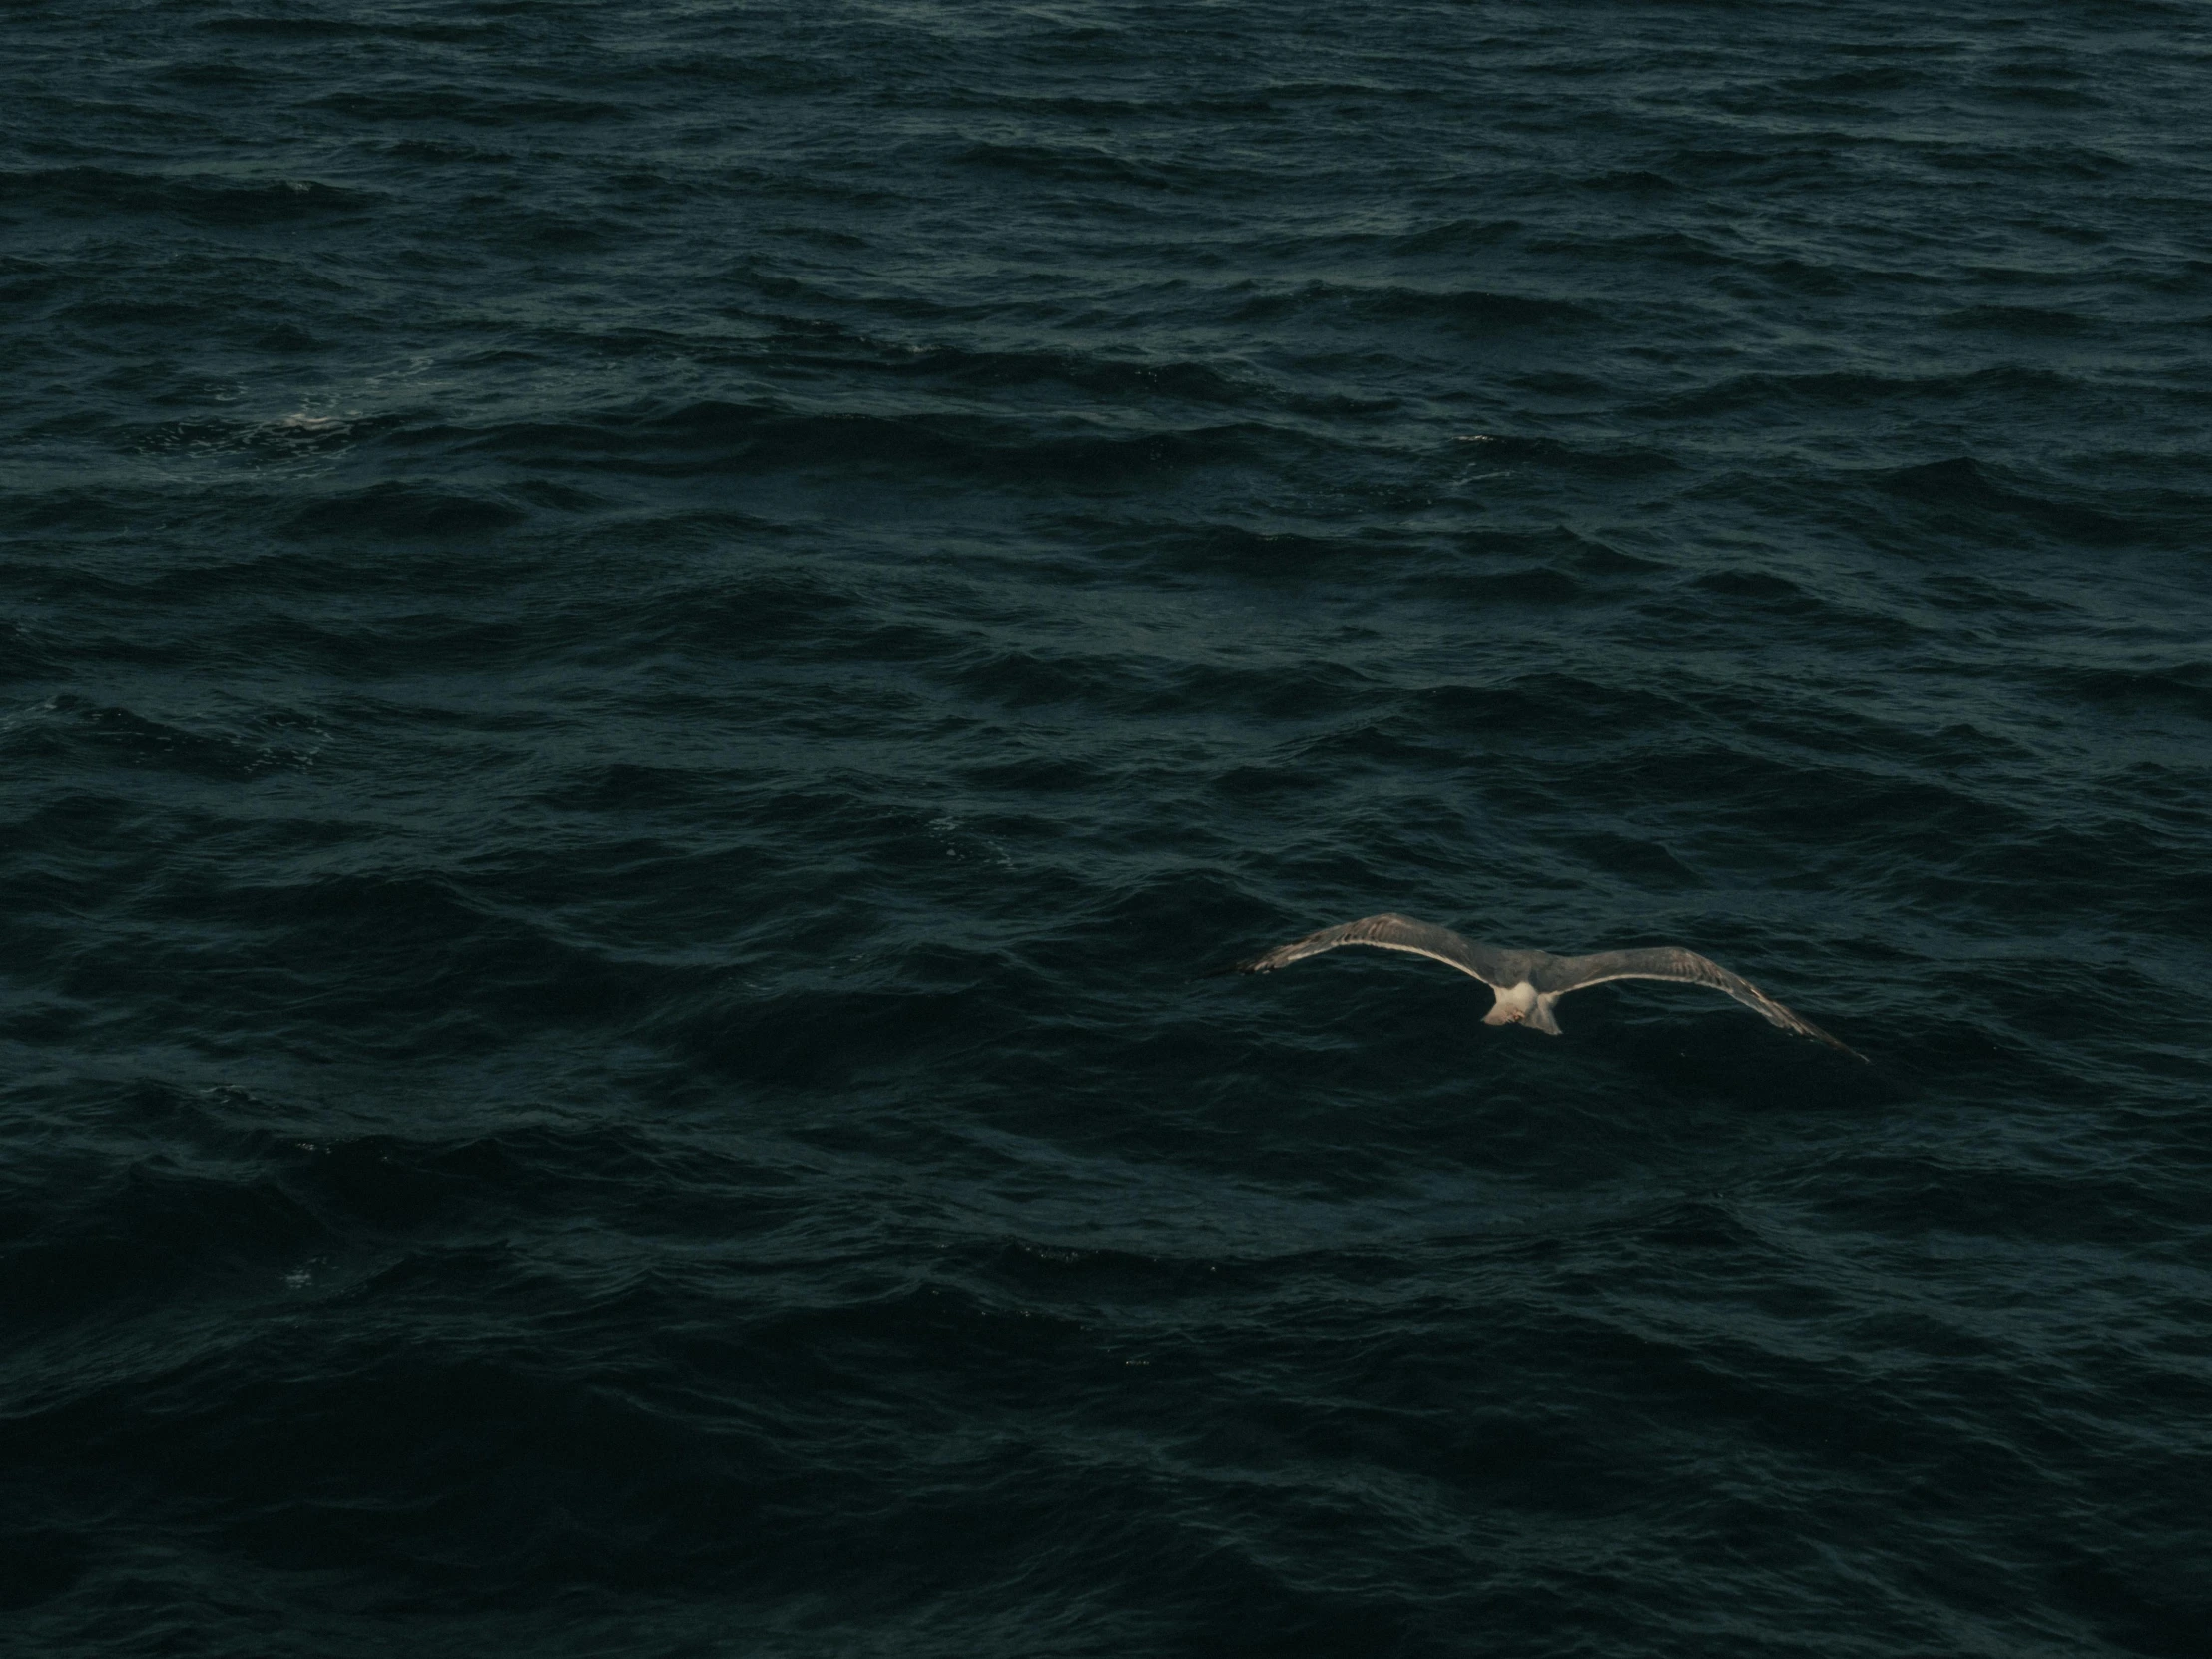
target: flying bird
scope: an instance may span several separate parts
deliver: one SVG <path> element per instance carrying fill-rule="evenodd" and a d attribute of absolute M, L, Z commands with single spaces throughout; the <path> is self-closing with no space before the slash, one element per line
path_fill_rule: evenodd
<path fill-rule="evenodd" d="M 1561 957 L 1541 950 L 1508 949 L 1471 941 L 1448 929 L 1387 912 L 1326 928 L 1235 965 L 1241 973 L 1269 972 L 1342 946 L 1361 945 L 1424 956 L 1466 973 L 1494 989 L 1495 1002 L 1482 1021 L 1490 1025 L 1523 1024 L 1551 1035 L 1561 1035 L 1551 1009 L 1560 996 L 1589 985 L 1632 977 L 1710 986 L 1752 1008 L 1777 1027 L 1821 1042 L 1863 1061 L 1865 1057 L 1761 991 L 1758 987 L 1693 951 L 1669 946 Z"/>

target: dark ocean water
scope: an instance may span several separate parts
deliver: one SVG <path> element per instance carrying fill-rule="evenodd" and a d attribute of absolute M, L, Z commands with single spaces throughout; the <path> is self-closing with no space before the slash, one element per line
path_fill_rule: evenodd
<path fill-rule="evenodd" d="M 2200 1655 L 2212 1637 L 2212 16 L 2202 4 L 631 4 L 52 3 L 0 10 L 0 1645 L 27 1655 Z M 1385 908 L 1555 950 L 1680 941 L 1734 966 L 1871 1056 L 1862 1067 L 1700 991 L 1609 985 L 1563 1004 L 1564 1039 L 1480 1026 L 1482 989 L 1427 963 L 1349 952 L 1261 980 L 1208 974 L 1308 928 Z"/>

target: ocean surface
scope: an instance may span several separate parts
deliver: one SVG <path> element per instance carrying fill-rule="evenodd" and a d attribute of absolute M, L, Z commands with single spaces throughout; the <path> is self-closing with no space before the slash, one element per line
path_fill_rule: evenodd
<path fill-rule="evenodd" d="M 0 1635 L 9 1654 L 259 1659 L 527 1656 L 2184 1656 L 2212 1647 L 2212 8 L 2157 3 L 1371 4 L 19 0 L 0 10 Z M 1418 959 L 1346 951 L 1260 978 L 1218 970 L 1315 927 L 1386 909 L 1561 952 L 1671 941 L 1711 954 L 1867 1054 L 1864 1066 L 1700 989 L 1616 983 L 1561 1004 L 1562 1038 L 1482 1026 L 1483 987 Z"/>

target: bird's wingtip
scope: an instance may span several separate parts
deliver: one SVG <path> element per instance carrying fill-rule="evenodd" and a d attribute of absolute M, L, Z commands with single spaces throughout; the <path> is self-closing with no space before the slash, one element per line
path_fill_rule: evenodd
<path fill-rule="evenodd" d="M 1867 1056 L 1831 1034 L 1816 1027 L 1812 1033 L 1829 1046 L 1864 1064 L 1872 1064 Z"/>

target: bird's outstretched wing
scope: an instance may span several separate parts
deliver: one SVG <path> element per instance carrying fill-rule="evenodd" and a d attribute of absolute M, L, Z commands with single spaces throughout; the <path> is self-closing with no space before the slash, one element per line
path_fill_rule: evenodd
<path fill-rule="evenodd" d="M 1526 975 L 1513 970 L 1512 957 L 1519 955 L 1470 941 L 1448 929 L 1387 912 L 1326 928 L 1236 965 L 1238 972 L 1267 972 L 1342 946 L 1362 945 L 1425 956 L 1462 971 L 1495 988 L 1518 983 Z"/>
<path fill-rule="evenodd" d="M 1538 992 L 1555 996 L 1593 984 L 1629 977 L 1704 985 L 1719 990 L 1755 1010 L 1778 1027 L 1820 1041 L 1864 1061 L 1866 1057 L 1762 992 L 1758 987 L 1697 953 L 1678 947 L 1658 947 L 1549 958 L 1534 977 Z"/>

